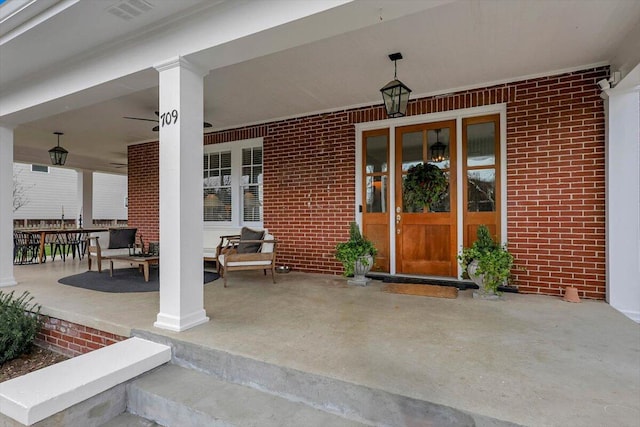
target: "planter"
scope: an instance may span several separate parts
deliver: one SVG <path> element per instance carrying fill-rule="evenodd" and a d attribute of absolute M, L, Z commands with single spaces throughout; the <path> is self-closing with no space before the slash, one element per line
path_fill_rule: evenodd
<path fill-rule="evenodd" d="M 356 261 L 354 267 L 354 275 L 353 279 L 348 280 L 348 284 L 352 285 L 363 286 L 367 286 L 370 280 L 364 276 L 370 271 L 373 264 L 373 257 L 370 255 L 366 255 L 357 260 Z"/>
<path fill-rule="evenodd" d="M 479 299 L 494 300 L 498 300 L 503 299 L 501 295 L 496 294 L 493 289 L 487 289 L 485 285 L 484 276 L 483 274 L 477 274 L 478 266 L 478 260 L 474 260 L 467 266 L 467 272 L 470 278 L 479 288 L 478 290 L 474 290 L 473 294 L 473 298 Z"/>

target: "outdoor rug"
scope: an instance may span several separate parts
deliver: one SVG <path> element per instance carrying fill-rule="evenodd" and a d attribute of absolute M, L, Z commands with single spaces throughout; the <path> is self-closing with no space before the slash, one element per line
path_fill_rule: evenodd
<path fill-rule="evenodd" d="M 113 274 L 111 278 L 108 270 L 103 270 L 100 274 L 96 271 L 88 271 L 78 274 L 61 278 L 57 281 L 62 284 L 81 288 L 103 292 L 119 293 L 142 292 L 148 292 L 159 291 L 159 270 L 155 268 L 150 269 L 149 276 L 149 282 L 145 282 L 143 274 L 136 268 L 126 268 L 122 269 L 114 269 Z M 205 271 L 204 274 L 204 284 L 219 279 L 218 273 Z"/>
<path fill-rule="evenodd" d="M 384 292 L 402 294 L 424 296 L 454 299 L 458 297 L 458 288 L 451 286 L 428 285 L 422 284 L 386 283 L 381 290 Z"/>

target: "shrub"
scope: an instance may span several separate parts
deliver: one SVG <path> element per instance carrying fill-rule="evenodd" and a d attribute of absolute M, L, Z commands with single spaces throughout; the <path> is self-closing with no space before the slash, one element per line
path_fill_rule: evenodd
<path fill-rule="evenodd" d="M 26 290 L 19 298 L 14 298 L 14 292 L 8 293 L 4 293 L 0 290 L 0 365 L 7 361 L 15 358 L 29 351 L 38 332 L 42 326 L 42 322 L 39 318 L 39 314 L 41 306 L 32 302 L 33 298 Z"/>
<path fill-rule="evenodd" d="M 473 244 L 471 248 L 464 248 L 458 257 L 461 266 L 464 273 L 468 274 L 468 267 L 475 259 L 478 267 L 476 273 L 478 275 L 483 275 L 483 279 L 485 290 L 498 293 L 498 287 L 506 283 L 510 275 L 511 270 L 513 266 L 514 259 L 507 249 L 506 245 L 502 245 L 493 239 L 488 228 L 482 224 L 477 231 L 477 239 Z"/>
<path fill-rule="evenodd" d="M 350 239 L 346 242 L 338 243 L 336 247 L 336 258 L 343 263 L 345 276 L 353 276 L 355 262 L 362 257 L 368 255 L 375 256 L 377 251 L 373 243 L 364 237 L 360 232 L 358 224 L 355 222 L 350 222 Z M 366 260 L 361 260 L 361 262 L 366 263 Z"/>

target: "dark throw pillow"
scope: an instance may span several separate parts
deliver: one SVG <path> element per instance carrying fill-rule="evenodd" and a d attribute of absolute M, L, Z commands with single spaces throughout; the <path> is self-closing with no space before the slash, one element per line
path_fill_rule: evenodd
<path fill-rule="evenodd" d="M 135 244 L 135 235 L 137 231 L 137 228 L 124 228 L 120 229 L 109 229 L 109 244 L 108 249 L 116 249 L 127 248 Z"/>
<path fill-rule="evenodd" d="M 244 226 L 241 230 L 240 239 L 241 241 L 246 240 L 262 240 L 264 235 L 264 231 L 253 230 Z M 261 243 L 242 243 L 242 242 L 238 245 L 237 252 L 240 253 L 257 253 L 261 247 Z"/>

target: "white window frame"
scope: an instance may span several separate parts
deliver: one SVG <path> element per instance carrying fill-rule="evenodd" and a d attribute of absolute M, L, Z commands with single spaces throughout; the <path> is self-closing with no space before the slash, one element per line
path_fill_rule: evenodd
<path fill-rule="evenodd" d="M 50 167 L 46 165 L 36 164 L 31 164 L 30 172 L 35 173 L 44 173 L 49 174 L 50 172 Z M 42 168 L 46 168 L 46 170 L 38 170 L 33 168 L 35 167 Z"/>
<path fill-rule="evenodd" d="M 242 221 L 243 198 L 241 193 L 242 181 L 242 150 L 248 148 L 263 148 L 263 174 L 264 172 L 264 158 L 263 137 L 216 144 L 205 145 L 203 149 L 203 155 L 220 152 L 231 152 L 231 199 L 232 209 L 230 221 L 204 221 L 204 228 L 209 229 L 229 227 L 238 227 L 245 226 L 255 228 L 263 228 L 263 221 Z M 201 193 L 204 194 L 204 185 Z"/>

